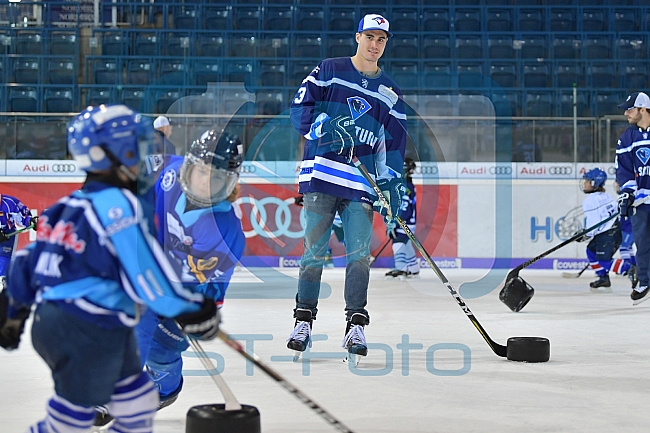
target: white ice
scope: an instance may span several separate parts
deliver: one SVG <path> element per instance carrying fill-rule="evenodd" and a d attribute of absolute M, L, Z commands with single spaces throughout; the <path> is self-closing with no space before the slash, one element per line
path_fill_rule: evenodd
<path fill-rule="evenodd" d="M 595 278 L 590 270 L 577 279 L 563 279 L 558 271 L 522 271 L 520 275 L 537 290 L 533 300 L 519 313 L 512 313 L 497 297 L 501 286 L 482 298 L 467 299 L 468 306 L 493 340 L 503 345 L 511 336 L 537 336 L 551 339 L 551 361 L 533 364 L 511 362 L 494 354 L 431 269 L 423 270 L 421 280 L 384 281 L 385 269 L 372 269 L 368 307 L 372 323 L 365 329 L 369 343 L 381 343 L 383 349 L 371 348 L 354 373 L 342 360 L 346 353 L 340 347 L 344 332 L 343 269 L 327 269 L 322 279 L 332 287 L 332 295 L 320 302 L 314 333 L 313 355 L 328 352 L 341 358 L 315 359 L 293 363 L 285 342 L 293 327 L 293 299 L 226 299 L 222 329 L 232 334 L 246 335 L 263 334 L 268 339 L 255 341 L 254 351 L 263 361 L 355 432 L 496 432 L 500 433 L 583 432 L 647 432 L 650 428 L 650 412 L 646 406 L 650 389 L 650 302 L 632 307 L 629 281 L 623 277 L 612 277 L 613 294 L 591 294 L 587 283 Z M 334 428 L 256 367 L 249 376 L 245 359 L 219 340 L 201 343 L 206 352 L 217 353 L 226 361 L 222 376 L 241 403 L 259 408 L 263 433 L 334 432 Z M 49 370 L 33 350 L 27 331 L 19 350 L 10 353 L 0 350 L 0 382 L 2 386 L 0 409 L 0 432 L 20 433 L 45 414 L 45 404 L 53 391 Z M 199 360 L 185 356 L 185 386 L 177 402 L 156 414 L 155 433 L 184 433 L 186 412 L 193 405 L 223 403 L 224 399 L 210 377 L 196 375 L 204 370 Z M 481 270 L 442 270 L 456 289 L 463 282 L 479 278 Z M 246 270 L 236 273 L 233 280 L 263 285 L 265 270 L 254 279 Z M 422 350 L 411 349 L 407 364 L 397 346 L 406 336 L 412 345 L 421 344 Z M 297 269 L 282 269 L 287 276 L 297 277 Z M 453 344 L 452 348 L 436 350 L 439 344 Z"/>

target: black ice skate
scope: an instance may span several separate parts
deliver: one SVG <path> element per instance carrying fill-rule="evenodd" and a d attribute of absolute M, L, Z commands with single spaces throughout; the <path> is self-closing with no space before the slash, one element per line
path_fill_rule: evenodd
<path fill-rule="evenodd" d="M 404 271 L 403 271 L 395 269 L 390 271 L 385 274 L 385 280 L 390 280 L 398 278 L 402 279 L 408 274 Z"/>
<path fill-rule="evenodd" d="M 105 426 L 111 422 L 115 419 L 110 415 L 106 406 L 95 406 L 95 419 L 93 425 L 97 427 L 101 427 Z"/>
<path fill-rule="evenodd" d="M 418 272 L 407 272 L 405 278 L 412 279 L 416 279 L 420 278 L 419 274 L 419 270 Z"/>
<path fill-rule="evenodd" d="M 649 290 L 648 286 L 641 286 L 636 288 L 632 291 L 630 296 L 633 301 L 633 305 L 637 305 L 646 300 L 649 298 L 648 293 Z"/>
<path fill-rule="evenodd" d="M 631 282 L 632 289 L 636 288 L 638 284 L 638 278 L 637 269 L 636 265 L 632 265 L 629 270 L 628 269 L 627 275 Z"/>
<path fill-rule="evenodd" d="M 364 327 L 367 321 L 367 317 L 360 313 L 354 313 L 351 317 L 346 326 L 346 334 L 343 340 L 341 347 L 347 349 L 348 355 L 344 361 L 345 362 L 350 362 L 356 366 L 359 364 L 359 356 L 366 356 L 368 351 L 367 344 L 364 332 Z"/>
<path fill-rule="evenodd" d="M 311 331 L 313 323 L 312 312 L 306 309 L 296 309 L 296 316 L 295 327 L 287 341 L 287 347 L 295 352 L 293 361 L 296 362 L 299 358 L 301 353 L 305 351 L 308 346 L 311 347 Z"/>
<path fill-rule="evenodd" d="M 594 293 L 608 293 L 612 292 L 609 276 L 606 274 L 600 277 L 595 281 L 590 283 L 590 290 Z"/>

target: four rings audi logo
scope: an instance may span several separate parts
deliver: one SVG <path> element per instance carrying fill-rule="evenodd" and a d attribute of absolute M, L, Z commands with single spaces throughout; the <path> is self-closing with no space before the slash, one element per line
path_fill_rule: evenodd
<path fill-rule="evenodd" d="M 75 164 L 53 164 L 52 167 L 52 172 L 57 173 L 71 173 L 76 172 L 77 168 Z"/>
<path fill-rule="evenodd" d="M 439 171 L 437 166 L 421 166 L 417 165 L 414 171 L 415 174 L 433 175 L 438 174 Z"/>
<path fill-rule="evenodd" d="M 511 175 L 512 173 L 512 167 L 508 166 L 493 166 L 489 168 L 489 173 L 493 175 Z"/>
<path fill-rule="evenodd" d="M 242 173 L 255 173 L 256 171 L 256 167 L 252 165 L 249 165 L 245 164 L 241 166 L 240 171 Z"/>
<path fill-rule="evenodd" d="M 553 166 L 549 167 L 549 174 L 554 175 L 568 175 L 573 173 L 573 168 L 570 166 Z"/>

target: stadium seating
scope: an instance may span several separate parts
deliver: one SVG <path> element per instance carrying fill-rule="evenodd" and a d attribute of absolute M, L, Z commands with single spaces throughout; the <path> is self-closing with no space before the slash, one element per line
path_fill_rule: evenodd
<path fill-rule="evenodd" d="M 9 89 L 8 110 L 14 112 L 35 112 L 39 111 L 39 97 L 36 88 L 30 87 L 12 87 Z"/>
<path fill-rule="evenodd" d="M 46 89 L 45 92 L 44 101 L 45 111 L 49 113 L 70 113 L 75 111 L 74 108 L 73 91 L 70 89 L 65 89 L 54 88 L 50 89 Z"/>

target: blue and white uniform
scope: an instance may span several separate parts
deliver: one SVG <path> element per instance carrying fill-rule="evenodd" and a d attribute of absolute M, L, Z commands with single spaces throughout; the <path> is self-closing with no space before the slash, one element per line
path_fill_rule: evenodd
<path fill-rule="evenodd" d="M 18 199 L 8 195 L 2 194 L 0 204 L 0 231 L 6 235 L 10 235 L 29 226 L 32 222 L 32 217 L 29 209 Z M 9 263 L 14 250 L 17 244 L 18 236 L 12 236 L 7 240 L 0 243 L 0 276 L 6 276 L 8 271 Z"/>
<path fill-rule="evenodd" d="M 419 273 L 420 268 L 413 245 L 411 241 L 398 224 L 395 229 L 397 236 L 393 241 L 392 247 L 394 256 L 395 265 L 395 269 L 413 274 Z M 413 233 L 416 227 L 416 196 L 415 187 L 411 179 L 407 176 L 406 191 L 402 198 L 402 206 L 400 210 L 400 217 L 407 225 Z"/>

